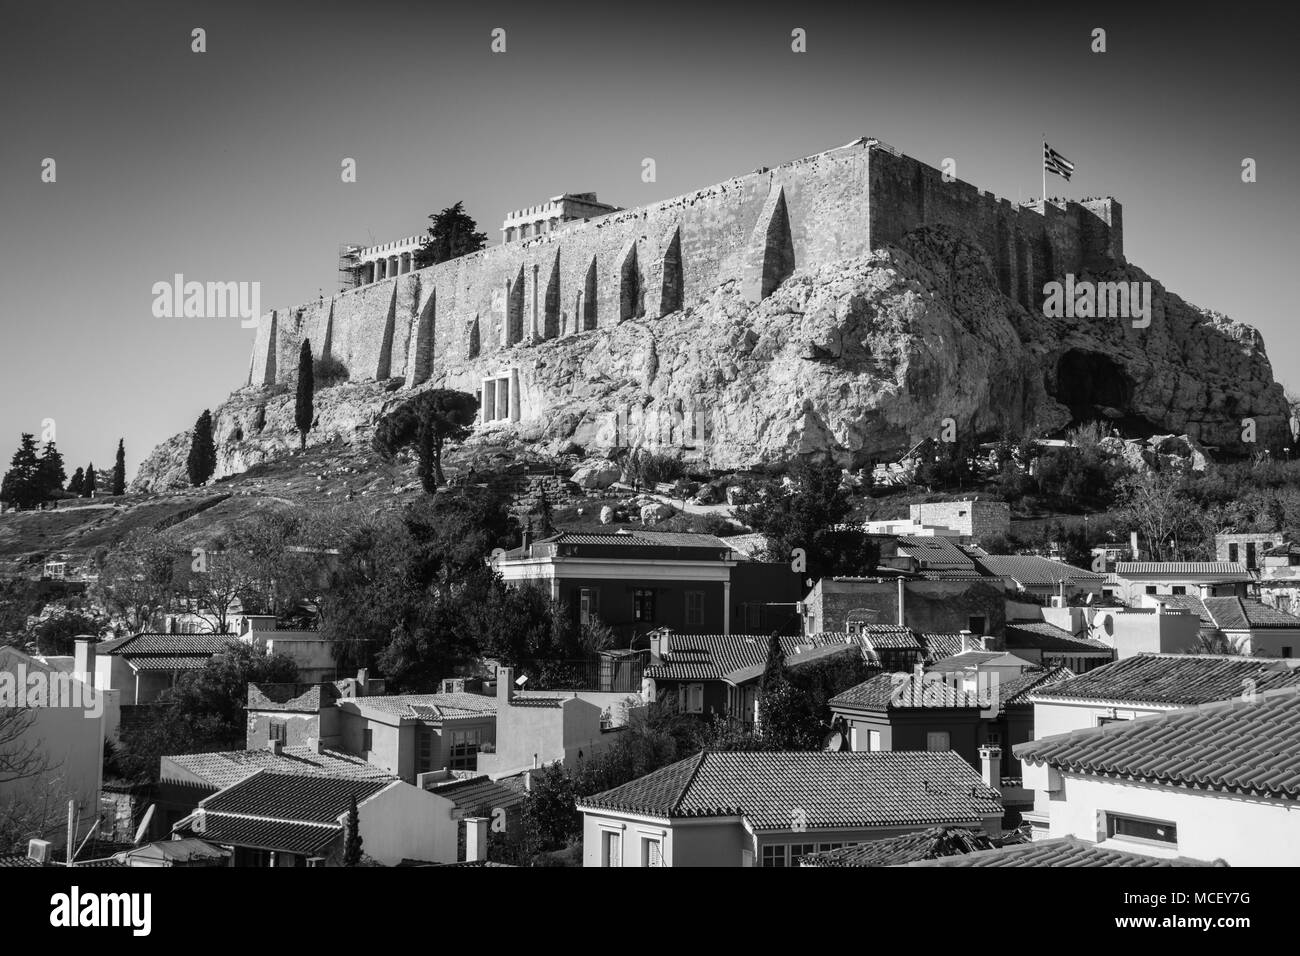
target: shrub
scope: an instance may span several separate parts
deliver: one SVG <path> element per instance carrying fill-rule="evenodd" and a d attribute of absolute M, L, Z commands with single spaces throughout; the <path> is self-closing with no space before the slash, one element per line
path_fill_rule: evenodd
<path fill-rule="evenodd" d="M 349 373 L 344 363 L 335 356 L 326 354 L 316 357 L 313 361 L 313 377 L 316 388 L 327 388 L 349 380 Z"/>

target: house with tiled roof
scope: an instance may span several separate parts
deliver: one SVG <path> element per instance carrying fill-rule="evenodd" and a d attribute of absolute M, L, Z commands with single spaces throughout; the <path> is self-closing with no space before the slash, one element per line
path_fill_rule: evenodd
<path fill-rule="evenodd" d="M 995 842 L 987 833 L 956 826 L 938 826 L 897 836 L 839 848 L 818 849 L 799 858 L 798 865 L 803 867 L 848 868 L 895 866 L 915 862 L 971 853 L 995 848 Z"/>
<path fill-rule="evenodd" d="M 318 742 L 311 746 L 285 746 L 278 740 L 272 740 L 262 749 L 171 755 L 161 757 L 152 833 L 168 833 L 173 825 L 196 809 L 201 800 L 262 770 L 279 774 L 315 776 L 368 780 L 394 780 L 398 777 L 387 769 L 374 766 L 361 757 L 322 747 Z"/>
<path fill-rule="evenodd" d="M 204 667 L 219 652 L 238 642 L 238 636 L 225 634 L 140 633 L 123 638 L 102 642 L 95 647 L 95 678 L 97 687 L 117 692 L 122 706 L 151 704 L 164 692 L 174 686 L 181 675 Z"/>
<path fill-rule="evenodd" d="M 1067 668 L 1029 669 L 1001 679 L 996 672 L 981 674 L 964 671 L 920 670 L 912 672 L 879 674 L 833 697 L 830 706 L 842 749 L 853 751 L 953 751 L 986 777 L 987 784 L 1003 793 L 1004 806 L 1018 808 L 1032 806 L 1032 794 L 1021 790 L 1019 765 L 1010 755 L 1010 746 L 1034 738 L 1033 707 L 1028 695 L 1036 689 L 1073 676 Z"/>
<path fill-rule="evenodd" d="M 906 861 L 891 865 L 923 867 L 1133 867 L 1140 868 L 1199 867 L 1223 865 L 1179 857 L 1160 858 L 1096 844 L 1076 837 L 1068 836 L 974 851 L 964 854 L 950 854 L 938 855 L 922 860 Z"/>
<path fill-rule="evenodd" d="M 177 823 L 174 832 L 183 837 L 194 837 L 232 851 L 232 866 L 281 867 L 340 865 L 346 818 L 355 799 L 364 855 L 383 865 L 395 866 L 407 857 L 437 862 L 457 861 L 457 825 L 452 816 L 454 805 L 450 800 L 398 780 L 350 778 L 277 773 L 263 769 L 203 799 L 193 813 Z"/>
<path fill-rule="evenodd" d="M 1300 809 L 1300 688 L 1293 685 L 1270 690 L 1255 690 L 1241 698 L 1179 709 L 1044 737 L 1014 748 L 1024 765 L 1025 784 L 1038 792 L 1035 814 L 1046 837 L 1073 837 L 1111 849 L 1164 858 L 1220 859 L 1233 866 L 1300 866 L 1296 816 Z"/>
<path fill-rule="evenodd" d="M 747 724 L 754 723 L 759 693 L 758 688 L 765 669 L 770 636 L 758 634 L 680 634 L 663 629 L 651 635 L 650 662 L 644 672 L 646 698 L 662 704 L 671 701 L 681 713 L 696 714 L 705 720 L 718 716 L 735 718 Z M 841 655 L 870 656 L 869 638 L 855 638 L 844 632 L 805 636 L 784 636 L 779 638 L 787 666 L 794 668 Z M 894 635 L 880 638 L 885 643 L 896 643 L 903 638 Z M 907 639 L 915 643 L 908 632 Z"/>
<path fill-rule="evenodd" d="M 989 635 L 1000 636 L 1006 613 L 1006 596 L 999 583 L 976 574 L 969 574 L 957 579 L 926 579 L 920 571 L 888 577 L 826 577 L 816 582 L 803 603 L 803 633 L 845 632 L 863 624 L 906 626 L 914 632 L 957 634 L 966 631 L 977 641 Z"/>
<path fill-rule="evenodd" d="M 1140 604 L 1143 595 L 1189 595 L 1201 598 L 1223 596 L 1246 597 L 1255 576 L 1242 563 L 1222 561 L 1179 562 L 1118 562 L 1115 569 L 1120 584 L 1116 593 L 1127 605 Z"/>
<path fill-rule="evenodd" d="M 1258 591 L 1260 599 L 1268 605 L 1300 616 L 1300 542 L 1284 541 L 1267 550 L 1261 555 L 1256 573 L 1258 577 Z"/>
<path fill-rule="evenodd" d="M 1229 596 L 1203 598 L 1188 595 L 1184 596 L 1145 596 L 1146 602 L 1157 607 L 1172 606 L 1196 615 L 1200 623 L 1200 633 L 1208 637 L 1222 637 L 1240 654 L 1288 658 L 1300 655 L 1300 617 L 1264 603 L 1260 599 Z"/>
<path fill-rule="evenodd" d="M 998 555 L 984 554 L 972 558 L 977 569 L 989 577 L 999 579 L 1008 592 L 1023 592 L 1041 598 L 1063 595 L 1067 598 L 1091 595 L 1100 599 L 1106 575 L 1072 566 L 1063 562 L 1036 555 Z"/>
<path fill-rule="evenodd" d="M 1067 667 L 1076 673 L 1083 673 L 1095 667 L 1102 666 L 1114 660 L 1117 652 L 1113 646 L 1081 633 L 1077 634 L 1042 619 L 1042 621 L 1009 621 L 1005 631 L 1004 646 L 1009 653 L 1044 667 Z"/>
<path fill-rule="evenodd" d="M 527 531 L 521 546 L 493 557 L 493 567 L 511 584 L 531 583 L 546 588 L 565 610 L 574 626 L 595 618 L 614 630 L 625 642 L 642 639 L 651 631 L 665 626 L 679 633 L 729 633 L 748 630 L 764 632 L 798 629 L 797 603 L 803 595 L 805 575 L 792 571 L 789 562 L 758 562 L 715 535 L 658 531 L 636 528 L 613 531 L 564 531 L 533 542 Z"/>
<path fill-rule="evenodd" d="M 584 816 L 583 857 L 585 866 L 788 866 L 824 846 L 853 844 L 924 830 L 937 825 L 958 825 L 1000 836 L 1003 808 L 997 791 L 986 786 L 977 773 L 955 753 L 733 752 L 703 752 L 618 787 L 580 800 L 577 808 Z"/>
<path fill-rule="evenodd" d="M 625 721 L 613 719 L 612 709 L 619 708 L 626 714 L 638 712 L 642 706 L 640 694 L 599 694 L 563 691 L 526 691 L 517 686 L 513 668 L 498 668 L 495 697 L 491 699 L 494 710 L 494 743 L 477 754 L 474 770 L 495 780 L 522 774 L 539 767 L 557 762 L 569 768 L 611 746 Z"/>

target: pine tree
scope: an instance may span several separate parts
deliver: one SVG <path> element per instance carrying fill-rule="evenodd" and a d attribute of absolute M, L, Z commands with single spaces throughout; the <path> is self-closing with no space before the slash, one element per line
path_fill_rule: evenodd
<path fill-rule="evenodd" d="M 307 433 L 311 428 L 314 416 L 313 399 L 314 386 L 313 361 L 309 339 L 304 339 L 300 348 L 295 411 L 295 423 L 300 433 L 300 448 L 305 449 Z"/>
<path fill-rule="evenodd" d="M 117 451 L 111 486 L 111 495 L 125 495 L 125 462 L 124 439 L 119 439 L 119 445 Z"/>
<path fill-rule="evenodd" d="M 76 496 L 81 496 L 84 488 L 84 470 L 80 467 L 78 467 L 69 481 L 66 488 L 67 492 Z"/>
<path fill-rule="evenodd" d="M 778 635 L 775 631 L 770 637 L 765 668 L 761 682 L 761 691 L 766 692 L 778 685 L 788 682 L 789 674 L 784 653 Z"/>
<path fill-rule="evenodd" d="M 87 467 L 85 474 L 83 486 L 83 497 L 92 497 L 97 487 L 97 476 L 92 462 Z"/>
<path fill-rule="evenodd" d="M 362 858 L 362 847 L 363 841 L 359 831 L 359 816 L 356 798 L 354 793 L 350 798 L 350 803 L 344 826 L 343 867 L 356 867 L 360 865 Z"/>
<path fill-rule="evenodd" d="M 196 422 L 192 433 L 191 444 L 187 460 L 187 474 L 191 485 L 197 487 L 205 483 L 214 474 L 216 463 L 216 454 L 212 431 L 212 424 L 210 410 L 205 409 Z"/>
<path fill-rule="evenodd" d="M 443 262 L 480 250 L 486 246 L 487 235 L 477 231 L 477 222 L 465 212 L 462 201 L 428 217 L 433 223 L 427 230 L 428 236 L 422 245 L 414 252 L 415 268 L 421 268 Z"/>
<path fill-rule="evenodd" d="M 51 500 L 64 490 L 64 484 L 67 478 L 62 455 L 57 450 L 54 441 L 47 441 L 38 464 L 38 484 L 42 500 Z"/>
<path fill-rule="evenodd" d="M 23 508 L 33 507 L 42 500 L 39 466 L 35 437 L 29 433 L 22 433 L 19 448 L 12 457 L 9 471 L 5 475 L 0 486 L 0 499 Z"/>

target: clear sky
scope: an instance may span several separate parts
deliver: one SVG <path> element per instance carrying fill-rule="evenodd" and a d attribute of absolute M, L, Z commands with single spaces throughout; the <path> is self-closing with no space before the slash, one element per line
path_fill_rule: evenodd
<path fill-rule="evenodd" d="M 1048 184 L 1053 195 L 1114 195 L 1124 204 L 1127 257 L 1188 300 L 1259 327 L 1280 381 L 1300 389 L 1300 332 L 1291 310 L 1300 198 L 1292 163 L 1300 151 L 1295 113 L 1300 7 L 1237 3 L 1204 16 L 1179 3 L 1135 11 L 1118 4 L 910 4 L 634 3 L 220 2 L 1 2 L 0 68 L 5 104 L 0 146 L 0 462 L 5 467 L 19 436 L 52 417 L 68 466 L 110 467 L 118 437 L 126 438 L 129 475 L 153 445 L 188 426 L 246 379 L 253 333 L 237 320 L 153 317 L 151 286 L 182 272 L 188 281 L 260 281 L 264 312 L 335 290 L 338 243 L 383 241 L 421 232 L 428 213 L 461 200 L 495 243 L 503 213 L 566 191 L 595 191 L 606 201 L 630 208 L 871 135 L 935 166 L 952 156 L 958 177 L 1013 200 L 1039 194 L 1041 135 L 1077 164 L 1075 179 Z M 1242 158 L 1258 161 L 1258 183 L 1241 183 Z M 807 53 L 791 53 L 791 29 L 807 31 Z M 358 182 L 341 183 L 340 162 L 356 159 Z M 194 27 L 207 31 L 207 53 L 190 52 Z M 1107 53 L 1089 50 L 1095 27 L 1107 30 Z M 492 54 L 490 33 L 505 28 L 506 53 Z M 657 182 L 640 180 L 644 157 L 656 159 Z M 40 181 L 44 158 L 56 159 L 57 182 Z"/>

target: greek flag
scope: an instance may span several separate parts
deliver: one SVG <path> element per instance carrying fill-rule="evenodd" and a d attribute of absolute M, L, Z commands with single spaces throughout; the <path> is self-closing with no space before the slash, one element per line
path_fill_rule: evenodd
<path fill-rule="evenodd" d="M 1075 165 L 1044 141 L 1044 167 L 1045 171 L 1053 173 L 1069 181 Z"/>

